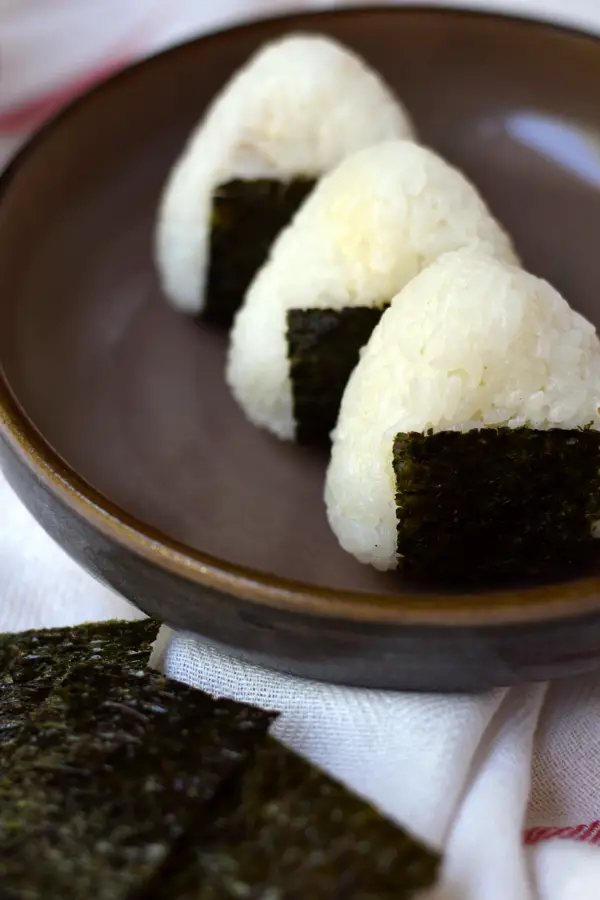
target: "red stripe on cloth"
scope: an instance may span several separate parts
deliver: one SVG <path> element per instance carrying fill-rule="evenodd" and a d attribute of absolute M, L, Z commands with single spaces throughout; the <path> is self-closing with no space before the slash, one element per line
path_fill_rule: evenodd
<path fill-rule="evenodd" d="M 591 823 L 559 828 L 555 827 L 539 827 L 530 829 L 525 832 L 524 841 L 525 845 L 531 845 L 553 839 L 567 839 L 596 844 L 600 844 L 600 820 L 596 820 Z"/>
<path fill-rule="evenodd" d="M 111 76 L 140 57 L 144 48 L 159 33 L 161 25 L 165 20 L 164 4 L 158 4 L 150 10 L 147 18 L 138 26 L 133 34 L 129 35 L 116 46 L 107 61 L 70 80 L 55 90 L 31 100 L 0 112 L 0 133 L 7 135 L 22 135 L 35 129 L 59 110 L 63 106 L 99 82 Z"/>
<path fill-rule="evenodd" d="M 0 132 L 7 134 L 19 133 L 31 130 L 36 127 L 70 101 L 98 82 L 110 76 L 125 66 L 131 60 L 129 58 L 115 60 L 89 71 L 85 75 L 73 80 L 53 91 L 43 96 L 11 108 L 0 114 Z"/>

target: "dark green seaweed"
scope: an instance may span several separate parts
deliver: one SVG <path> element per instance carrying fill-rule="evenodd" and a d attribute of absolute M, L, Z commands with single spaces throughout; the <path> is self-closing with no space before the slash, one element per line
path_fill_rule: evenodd
<path fill-rule="evenodd" d="M 340 405 L 347 382 L 359 359 L 360 350 L 366 343 L 388 304 L 378 307 L 349 307 L 338 310 L 318 308 L 288 310 L 286 336 L 290 366 L 290 374 L 297 441 L 302 444 L 326 444 L 336 423 Z"/>
<path fill-rule="evenodd" d="M 229 898 L 276 898 L 280 900 L 343 900 L 374 900 L 384 898 L 407 900 L 434 883 L 438 866 L 438 857 L 392 824 L 370 806 L 308 763 L 269 738 L 244 774 L 238 787 L 224 798 L 213 819 L 188 855 L 188 865 L 166 885 L 164 895 L 173 900 L 225 900 Z"/>
<path fill-rule="evenodd" d="M 398 566 L 410 572 L 460 580 L 485 577 L 541 576 L 570 566 L 586 564 L 597 543 L 592 535 L 592 523 L 600 517 L 600 432 L 591 429 L 567 430 L 500 427 L 460 432 L 398 434 L 394 442 L 393 463 L 396 481 L 397 535 Z"/>
<path fill-rule="evenodd" d="M 119 900 L 139 891 L 164 863 L 172 847 L 233 772 L 247 762 L 272 720 L 271 713 L 212 698 L 154 672 L 138 670 L 136 666 L 87 664 L 75 667 L 31 717 L 28 740 L 13 751 L 9 768 L 0 775 L 0 878 L 3 900 L 39 900 L 43 898 Z"/>
<path fill-rule="evenodd" d="M 133 621 L 113 621 L 80 625 L 72 627 L 28 631 L 15 634 L 0 634 L 0 748 L 15 738 L 19 728 L 31 713 L 48 695 L 58 679 L 64 676 L 73 666 L 87 661 L 135 663 L 143 668 L 147 664 L 159 624 L 150 619 Z"/>
<path fill-rule="evenodd" d="M 275 714 L 207 695 L 144 668 L 157 625 L 148 621 L 141 623 L 114 623 L 0 637 L 0 666 L 7 684 L 43 692 L 20 716 L 17 740 L 12 741 L 0 772 L 0 893 L 3 900 L 90 900 L 234 900 L 238 898 L 373 900 L 386 897 L 405 900 L 434 881 L 438 858 L 392 825 L 367 804 L 266 735 Z"/>
<path fill-rule="evenodd" d="M 254 276 L 267 259 L 272 243 L 282 229 L 288 224 L 299 207 L 314 186 L 315 180 L 297 178 L 287 182 L 266 179 L 246 180 L 234 180 L 219 186 L 213 195 L 210 248 L 205 308 L 203 318 L 225 326 L 229 326 Z"/>

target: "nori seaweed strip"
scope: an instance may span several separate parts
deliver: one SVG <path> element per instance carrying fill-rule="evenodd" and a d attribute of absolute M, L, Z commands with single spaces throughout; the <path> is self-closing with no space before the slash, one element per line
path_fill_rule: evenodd
<path fill-rule="evenodd" d="M 302 444 L 326 443 L 336 423 L 343 394 L 348 380 L 359 359 L 360 349 L 366 344 L 388 304 L 378 307 L 349 307 L 339 310 L 316 308 L 288 310 L 286 334 L 297 441 Z"/>
<path fill-rule="evenodd" d="M 50 679 L 45 679 L 33 685 L 23 684 L 17 684 L 13 685 L 2 682 L 0 696 L 0 752 L 4 757 L 9 748 L 17 738 L 21 729 L 38 706 L 46 699 L 52 688 L 52 683 Z"/>
<path fill-rule="evenodd" d="M 76 667 L 33 715 L 28 741 L 14 750 L 9 771 L 0 775 L 0 877 L 3 900 L 41 900 L 52 895 L 67 900 L 93 897 L 97 900 L 120 900 L 138 892 L 164 861 L 172 846 L 233 771 L 244 765 L 272 721 L 272 714 L 226 701 L 218 701 L 154 672 L 144 672 L 121 665 L 101 667 L 91 664 Z"/>
<path fill-rule="evenodd" d="M 145 900 L 161 895 L 173 900 L 232 900 L 236 898 L 276 898 L 280 900 L 375 900 L 383 898 L 407 900 L 434 883 L 439 865 L 438 856 L 392 824 L 367 803 L 271 738 L 267 738 L 235 790 L 223 797 L 212 821 L 188 847 L 187 856 L 180 858 L 181 867 L 170 880 L 163 882 L 160 894 L 144 894 Z"/>
<path fill-rule="evenodd" d="M 40 634 L 41 640 L 28 644 L 33 635 L 0 638 L 0 664 L 29 679 L 22 686 L 41 684 L 47 676 L 56 684 L 42 703 L 31 711 L 19 730 L 27 739 L 16 742 L 0 775 L 0 881 L 3 900 L 43 900 L 55 896 L 65 900 L 156 900 L 165 896 L 172 900 L 277 896 L 281 900 L 353 898 L 360 900 L 413 897 L 415 889 L 432 884 L 438 859 L 394 827 L 362 801 L 265 735 L 274 714 L 228 701 L 218 700 L 143 668 L 156 627 L 148 622 L 145 637 L 138 622 L 139 651 L 133 641 L 115 650 L 116 662 L 109 664 L 111 626 L 87 626 L 87 634 L 109 639 L 91 641 L 86 654 L 84 631 L 65 629 Z M 70 659 L 81 659 L 57 680 L 51 657 L 22 650 L 71 643 Z"/>
<path fill-rule="evenodd" d="M 297 178 L 287 182 L 268 179 L 234 180 L 216 187 L 213 197 L 209 261 L 205 308 L 201 317 L 219 324 L 229 326 L 254 276 L 267 259 L 272 243 L 282 229 L 288 224 L 303 201 L 316 184 L 314 179 Z"/>
<path fill-rule="evenodd" d="M 88 661 L 136 662 L 140 666 L 146 666 L 158 628 L 158 623 L 150 619 L 131 621 L 116 620 L 62 628 L 32 630 L 20 633 L 0 634 L 0 747 L 14 739 L 20 726 L 34 709 L 46 698 L 59 678 L 64 676 L 73 665 Z"/>
<path fill-rule="evenodd" d="M 460 580 L 484 577 L 537 576 L 587 562 L 592 550 L 599 546 L 592 534 L 592 523 L 600 517 L 600 432 L 588 428 L 569 430 L 501 427 L 459 432 L 397 434 L 393 449 L 393 464 L 396 480 L 398 567 L 420 574 Z"/>

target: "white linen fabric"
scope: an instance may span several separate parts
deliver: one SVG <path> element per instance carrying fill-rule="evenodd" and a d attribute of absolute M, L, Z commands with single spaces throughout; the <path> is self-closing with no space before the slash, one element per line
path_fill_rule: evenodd
<path fill-rule="evenodd" d="M 285 743 L 370 800 L 386 814 L 445 853 L 442 881 L 434 896 L 436 900 L 596 900 L 600 895 L 600 769 L 600 677 L 590 674 L 550 685 L 536 684 L 474 696 L 445 696 L 406 694 L 355 689 L 302 680 L 236 661 L 188 633 L 175 633 L 164 627 L 152 661 L 170 676 L 212 693 L 282 711 L 273 732 Z"/>

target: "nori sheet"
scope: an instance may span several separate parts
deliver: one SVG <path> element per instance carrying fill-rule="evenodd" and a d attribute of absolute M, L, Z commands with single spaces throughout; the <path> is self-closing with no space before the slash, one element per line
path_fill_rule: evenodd
<path fill-rule="evenodd" d="M 41 702 L 20 718 L 19 739 L 12 742 L 0 775 L 0 894 L 3 900 L 90 900 L 216 900 L 276 897 L 280 900 L 407 898 L 434 881 L 438 858 L 395 827 L 364 802 L 266 735 L 275 714 L 226 700 L 218 700 L 144 668 L 157 625 L 148 621 L 140 623 L 112 623 L 0 637 L 0 664 L 19 687 L 40 686 L 45 693 Z"/>
<path fill-rule="evenodd" d="M 273 241 L 290 220 L 315 185 L 315 179 L 297 178 L 286 182 L 269 179 L 242 180 L 236 179 L 217 187 L 213 196 L 209 260 L 205 306 L 201 318 L 225 326 L 229 326 L 254 276 L 266 261 Z"/>
<path fill-rule="evenodd" d="M 459 432 L 397 434 L 393 449 L 393 465 L 396 481 L 397 537 L 398 566 L 406 571 L 457 581 L 544 575 L 586 563 L 598 544 L 591 531 L 593 521 L 600 517 L 600 433 L 589 428 L 569 430 L 501 427 Z"/>
<path fill-rule="evenodd" d="M 394 826 L 373 808 L 317 769 L 269 737 L 236 788 L 224 798 L 212 821 L 188 852 L 186 863 L 164 886 L 163 896 L 173 900 L 227 900 L 235 898 L 276 898 L 280 900 L 343 900 L 375 900 L 383 898 L 407 900 L 434 883 L 439 861 L 438 856 Z"/>
<path fill-rule="evenodd" d="M 75 665 L 90 661 L 121 661 L 143 667 L 147 664 L 159 624 L 150 619 L 131 621 L 112 621 L 61 628 L 34 630 L 13 634 L 0 634 L 0 748 L 15 739 L 19 728 L 35 708 L 47 697 L 58 678 L 63 676 Z"/>
<path fill-rule="evenodd" d="M 168 857 L 169 851 L 233 772 L 246 763 L 274 717 L 267 712 L 225 701 L 216 702 L 204 693 L 174 682 L 159 674 L 121 665 L 99 667 L 92 663 L 75 667 L 35 713 L 29 726 L 28 740 L 13 751 L 8 769 L 0 777 L 0 880 L 3 900 L 39 900 L 43 898 L 117 900 L 137 894 Z"/>
<path fill-rule="evenodd" d="M 335 426 L 343 394 L 348 380 L 359 359 L 360 350 L 368 341 L 372 332 L 388 304 L 377 307 L 349 307 L 338 310 L 319 308 L 288 310 L 286 333 L 297 441 L 302 444 L 327 444 L 331 432 Z"/>

